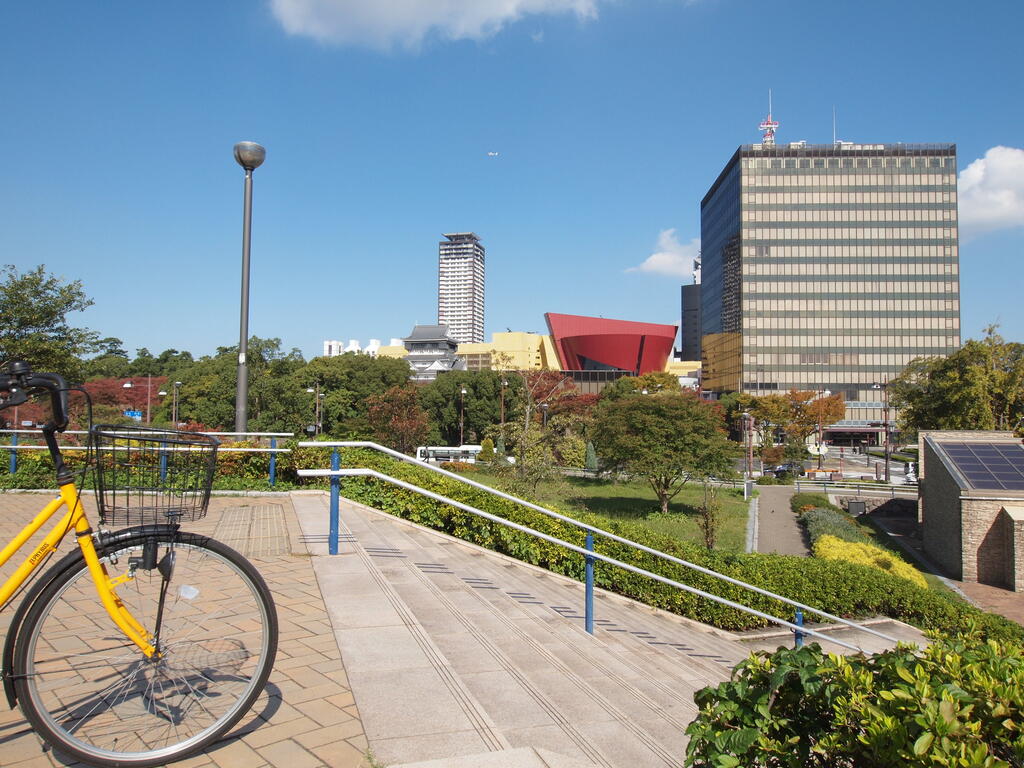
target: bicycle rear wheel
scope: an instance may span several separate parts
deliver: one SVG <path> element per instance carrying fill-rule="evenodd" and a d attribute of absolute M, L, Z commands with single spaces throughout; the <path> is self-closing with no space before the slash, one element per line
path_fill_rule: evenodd
<path fill-rule="evenodd" d="M 94 583 L 81 556 L 55 575 L 28 612 L 18 635 L 13 668 L 18 699 L 27 719 L 52 747 L 89 764 L 114 768 L 156 766 L 194 754 L 215 741 L 239 721 L 262 691 L 273 665 L 277 644 L 277 617 L 270 591 L 256 569 L 238 553 L 213 539 L 170 529 L 129 534 L 97 551 L 110 577 L 133 573 L 116 591 L 134 617 L 151 632 L 155 630 L 163 578 L 152 557 L 154 545 L 157 561 L 173 550 L 173 570 L 167 587 L 159 634 L 160 659 L 148 659 L 120 632 L 98 602 Z"/>

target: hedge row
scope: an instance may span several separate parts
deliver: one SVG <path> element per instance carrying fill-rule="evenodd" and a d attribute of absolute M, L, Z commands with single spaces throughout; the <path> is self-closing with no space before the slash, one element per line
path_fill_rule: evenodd
<path fill-rule="evenodd" d="M 855 523 L 842 513 L 831 510 L 817 507 L 803 511 L 798 518 L 807 530 L 812 547 L 823 535 L 829 535 L 847 542 L 869 544 L 873 543 L 870 537 Z"/>
<path fill-rule="evenodd" d="M 581 514 L 578 521 L 594 525 L 652 548 L 843 617 L 886 615 L 924 628 L 955 632 L 972 619 L 987 636 L 1024 639 L 1024 627 L 992 614 L 986 614 L 965 603 L 916 586 L 901 578 L 863 565 L 817 559 L 754 553 L 742 554 L 713 551 L 665 537 L 629 521 L 612 521 L 593 515 Z M 342 481 L 342 494 L 350 499 L 576 579 L 583 579 L 583 556 L 373 478 L 353 478 Z M 342 465 L 369 467 L 582 547 L 585 535 L 579 528 L 412 465 L 396 462 L 371 451 L 345 451 Z M 594 573 L 598 586 L 708 624 L 734 631 L 766 626 L 765 620 L 609 565 L 598 563 Z M 595 551 L 697 588 L 783 618 L 793 614 L 788 605 L 600 537 L 595 543 Z"/>

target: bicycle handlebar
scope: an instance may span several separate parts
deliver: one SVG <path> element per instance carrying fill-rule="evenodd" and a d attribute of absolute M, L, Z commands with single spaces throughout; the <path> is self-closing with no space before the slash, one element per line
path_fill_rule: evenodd
<path fill-rule="evenodd" d="M 69 388 L 65 379 L 57 373 L 33 373 L 28 363 L 21 361 L 13 361 L 9 367 L 9 373 L 4 374 L 0 373 L 0 410 L 27 402 L 30 395 L 38 391 L 47 391 L 50 395 L 52 417 L 44 429 L 63 431 L 67 426 L 69 420 L 68 411 L 68 396 Z"/>

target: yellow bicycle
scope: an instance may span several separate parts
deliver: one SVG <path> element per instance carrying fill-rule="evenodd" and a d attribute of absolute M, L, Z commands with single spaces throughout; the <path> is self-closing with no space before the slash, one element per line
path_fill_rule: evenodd
<path fill-rule="evenodd" d="M 256 568 L 237 552 L 210 538 L 181 530 L 181 525 L 206 515 L 218 442 L 208 435 L 130 426 L 95 426 L 90 429 L 89 461 L 96 480 L 97 528 L 89 522 L 73 474 L 65 464 L 55 437 L 68 423 L 68 384 L 57 374 L 35 373 L 20 360 L 0 375 L 0 409 L 22 403 L 35 393 L 48 393 L 53 416 L 41 429 L 56 471 L 59 497 L 48 503 L 0 553 L 1 567 L 55 515 L 59 521 L 0 588 L 0 606 L 7 609 L 26 586 L 8 629 L 2 656 L 3 686 L 10 705 L 18 704 L 39 735 L 55 749 L 87 764 L 112 768 L 158 766 L 197 753 L 225 734 L 245 715 L 265 686 L 277 652 L 278 622 L 272 595 Z M 33 581 L 32 577 L 71 531 L 79 545 Z"/>

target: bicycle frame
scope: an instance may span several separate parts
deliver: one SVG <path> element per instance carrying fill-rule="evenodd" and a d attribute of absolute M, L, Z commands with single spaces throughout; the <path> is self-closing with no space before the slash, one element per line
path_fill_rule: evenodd
<path fill-rule="evenodd" d="M 72 482 L 60 485 L 60 496 L 47 504 L 43 509 L 0 553 L 0 567 L 7 563 L 15 553 L 61 509 L 65 508 L 66 512 L 38 546 L 0 587 L 0 604 L 4 603 L 20 588 L 51 552 L 55 550 L 68 532 L 73 530 L 102 604 L 114 623 L 147 657 L 152 658 L 157 651 L 152 642 L 152 635 L 130 614 L 116 594 L 115 587 L 125 579 L 115 580 L 109 579 L 105 567 L 100 563 L 93 539 L 93 530 L 86 516 L 77 487 Z"/>

